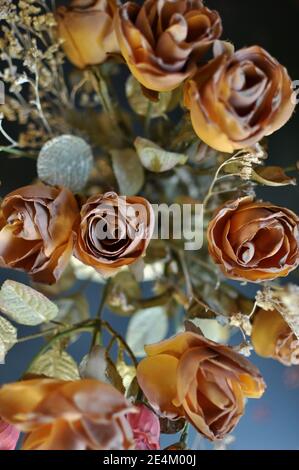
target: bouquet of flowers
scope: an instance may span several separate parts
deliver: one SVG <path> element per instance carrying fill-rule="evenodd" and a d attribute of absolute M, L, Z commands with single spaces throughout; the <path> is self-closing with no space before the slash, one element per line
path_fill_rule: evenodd
<path fill-rule="evenodd" d="M 299 286 L 277 282 L 299 266 L 299 217 L 289 209 L 259 200 L 254 193 L 257 185 L 276 186 L 295 185 L 295 180 L 280 167 L 267 165 L 267 138 L 287 123 L 294 111 L 296 99 L 288 72 L 271 54 L 256 44 L 236 51 L 232 43 L 222 40 L 222 17 L 201 0 L 146 0 L 140 4 L 113 0 L 73 0 L 66 2 L 34 0 L 0 1 L 1 34 L 0 39 L 2 99 L 0 121 L 1 151 L 15 158 L 24 157 L 36 160 L 37 180 L 4 196 L 0 209 L 0 266 L 28 272 L 28 284 L 7 278 L 0 289 L 0 361 L 4 362 L 7 351 L 21 343 L 44 337 L 44 344 L 18 382 L 3 385 L 0 391 L 0 449 L 14 449 L 21 432 L 23 450 L 160 449 L 160 434 L 174 434 L 172 449 L 188 449 L 188 430 L 191 425 L 201 436 L 215 442 L 227 439 L 244 413 L 246 398 L 261 398 L 266 384 L 249 357 L 253 348 L 259 356 L 274 358 L 287 366 L 299 363 Z M 84 332 L 89 333 L 85 354 L 78 365 L 68 348 Z M 90 312 L 85 290 L 91 282 L 97 284 L 100 298 L 98 312 Z M 127 329 L 112 327 L 105 314 L 106 308 L 120 317 L 127 317 Z M 258 283 L 260 287 L 255 298 L 247 298 L 239 287 L 240 282 Z M 241 332 L 240 344 L 228 346 L 232 333 Z M 18 334 L 28 326 L 37 328 L 31 335 Z M 10 132 L 10 123 L 17 124 L 17 136 Z"/>

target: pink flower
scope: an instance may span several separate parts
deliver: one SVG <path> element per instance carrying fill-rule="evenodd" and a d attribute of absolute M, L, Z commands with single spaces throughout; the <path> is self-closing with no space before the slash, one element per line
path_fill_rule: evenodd
<path fill-rule="evenodd" d="M 134 437 L 135 443 L 135 448 L 138 450 L 160 450 L 160 445 L 159 441 L 160 437 L 160 424 L 159 419 L 147 406 L 143 405 L 136 405 L 137 410 L 138 408 L 138 413 L 133 414 L 129 414 L 127 418 L 132 429 Z"/>
<path fill-rule="evenodd" d="M 16 445 L 19 438 L 20 433 L 19 432 L 14 426 L 10 424 L 5 422 L 0 418 L 0 450 L 15 450 Z"/>

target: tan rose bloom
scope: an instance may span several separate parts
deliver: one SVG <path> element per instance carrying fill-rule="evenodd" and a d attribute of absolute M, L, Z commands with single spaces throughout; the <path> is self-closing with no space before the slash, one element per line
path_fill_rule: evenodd
<path fill-rule="evenodd" d="M 225 50 L 218 43 L 215 49 L 216 57 L 206 65 L 198 69 L 197 73 L 185 84 L 184 95 L 185 106 L 190 110 L 193 127 L 200 139 L 210 146 L 222 152 L 232 153 L 235 149 L 239 149 L 251 146 L 280 128 L 290 119 L 295 107 L 295 102 L 291 99 L 293 93 L 291 80 L 285 68 L 281 65 L 263 49 L 258 46 L 242 49 L 234 53 Z"/>
<path fill-rule="evenodd" d="M 56 18 L 58 26 L 58 34 L 60 38 L 64 40 L 63 46 L 66 54 L 70 61 L 79 68 L 84 68 L 87 66 L 101 64 L 106 60 L 109 53 L 115 53 L 119 52 L 119 48 L 113 26 L 113 17 L 117 7 L 116 0 L 73 0 L 68 7 L 59 7 L 56 12 Z"/>
<path fill-rule="evenodd" d="M 235 279 L 255 282 L 259 282 L 287 276 L 289 272 L 295 269 L 299 263 L 299 237 L 298 233 L 299 219 L 297 215 L 285 208 L 278 207 L 269 203 L 254 201 L 252 197 L 245 197 L 227 203 L 219 209 L 209 224 L 207 234 L 209 247 L 209 251 L 215 262 L 219 265 L 226 276 Z"/>
<path fill-rule="evenodd" d="M 148 357 L 142 360 L 138 366 L 137 373 L 138 382 L 149 402 L 153 408 L 170 418 L 185 417 L 194 425 L 197 430 L 210 440 L 221 439 L 235 427 L 244 411 L 245 397 L 258 398 L 263 394 L 265 386 L 258 370 L 246 359 L 228 347 L 217 344 L 193 332 L 185 332 L 159 343 L 145 347 Z"/>
<path fill-rule="evenodd" d="M 59 278 L 66 266 L 72 253 L 74 241 L 73 226 L 79 215 L 79 209 L 73 194 L 66 188 L 52 187 L 41 184 L 37 184 L 20 188 L 6 196 L 1 204 L 0 225 L 0 265 L 23 270 L 30 274 L 35 282 L 54 283 Z"/>
<path fill-rule="evenodd" d="M 146 0 L 142 6 L 129 2 L 120 7 L 115 17 L 115 27 L 121 51 L 133 75 L 146 88 L 157 91 L 169 91 L 179 86 L 193 71 L 195 60 L 205 52 L 216 38 L 220 36 L 222 32 L 221 19 L 216 11 L 212 11 L 203 5 L 202 0 Z"/>
<path fill-rule="evenodd" d="M 297 365 L 299 364 L 299 340 L 284 319 L 276 310 L 268 311 L 260 309 L 255 315 L 254 318 L 251 338 L 252 340 L 252 344 L 257 354 L 263 357 L 276 359 L 286 366 Z"/>
<path fill-rule="evenodd" d="M 126 418 L 127 414 L 134 411 L 121 393 L 116 390 L 113 386 L 94 380 L 85 379 L 72 382 L 49 379 L 33 379 L 5 385 L 0 390 L 0 412 L 6 421 L 14 425 L 21 431 L 27 433 L 22 448 L 26 450 L 119 450 L 135 448 L 131 429 Z"/>
<path fill-rule="evenodd" d="M 129 197 L 121 197 L 112 191 L 108 193 L 91 197 L 83 206 L 81 212 L 81 223 L 78 228 L 77 241 L 75 249 L 75 256 L 84 263 L 93 267 L 101 273 L 105 275 L 112 273 L 124 266 L 130 265 L 143 255 L 150 241 L 154 227 L 154 215 L 153 210 L 149 202 L 143 198 L 135 196 Z"/>

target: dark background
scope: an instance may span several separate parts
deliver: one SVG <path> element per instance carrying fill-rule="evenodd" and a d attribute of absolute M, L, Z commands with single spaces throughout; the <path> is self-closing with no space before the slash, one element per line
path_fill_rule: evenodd
<path fill-rule="evenodd" d="M 298 425 L 299 421 L 299 367 L 286 368 L 271 360 L 263 360 L 252 355 L 252 359 L 260 368 L 268 387 L 262 400 L 248 402 L 247 411 L 234 434 L 236 441 L 231 447 L 235 449 L 299 449 Z M 237 48 L 257 44 L 262 46 L 287 67 L 293 80 L 299 79 L 298 42 L 299 0 L 285 0 L 284 2 L 269 0 L 208 0 L 204 2 L 211 8 L 218 9 L 223 19 L 224 33 L 222 38 L 231 40 Z M 270 163 L 287 167 L 293 165 L 299 160 L 298 151 L 299 142 L 298 127 L 299 122 L 297 112 L 290 122 L 269 139 Z M 1 153 L 0 158 L 0 196 L 5 195 L 8 191 L 31 182 L 35 175 L 35 162 L 29 159 L 12 159 Z M 0 383 L 18 379 L 32 356 L 36 353 L 40 346 L 40 340 L 16 346 L 8 355 L 7 365 L 0 365 Z M 262 188 L 259 193 L 263 198 L 292 209 L 298 213 L 298 188 L 287 187 L 278 189 Z M 98 285 L 92 285 L 87 292 L 92 313 L 96 311 L 100 294 Z M 84 335 L 72 348 L 73 355 L 79 360 L 86 352 L 86 344 Z M 125 331 L 126 320 L 106 312 L 110 322 L 120 331 Z M 21 274 L 0 269 L 0 283 L 7 278 L 22 280 L 27 278 Z M 203 446 L 203 442 L 195 441 L 192 445 L 198 448 Z M 249 295 L 253 289 L 249 285 L 246 289 Z M 297 278 L 296 272 L 291 278 L 295 283 Z M 29 329 L 24 329 L 23 334 L 29 334 Z"/>

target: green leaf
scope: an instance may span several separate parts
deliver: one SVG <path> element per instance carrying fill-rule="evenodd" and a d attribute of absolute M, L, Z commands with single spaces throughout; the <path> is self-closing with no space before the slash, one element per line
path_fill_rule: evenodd
<path fill-rule="evenodd" d="M 93 157 L 91 147 L 81 138 L 71 135 L 61 135 L 50 140 L 43 146 L 38 157 L 37 164 L 38 175 L 41 180 L 51 185 L 66 186 L 74 192 L 78 192 L 83 189 L 87 182 L 93 165 Z"/>
<path fill-rule="evenodd" d="M 155 307 L 138 311 L 131 318 L 128 325 L 126 340 L 129 345 L 136 356 L 141 357 L 145 356 L 144 345 L 150 344 L 158 342 L 166 337 L 168 330 L 168 317 L 164 307 Z"/>
<path fill-rule="evenodd" d="M 134 143 L 136 149 L 141 162 L 144 167 L 149 170 L 157 173 L 164 172 L 168 171 L 172 169 L 176 166 L 185 164 L 188 159 L 186 155 L 178 153 L 170 152 L 163 149 L 151 141 L 140 137 L 137 137 Z"/>
<path fill-rule="evenodd" d="M 0 317 L 0 364 L 4 362 L 5 356 L 8 350 L 10 349 L 16 344 L 17 340 L 17 331 L 15 327 L 7 320 L 2 317 Z"/>
<path fill-rule="evenodd" d="M 38 325 L 42 323 L 47 322 L 55 318 L 58 312 L 58 307 L 41 293 L 30 287 L 12 280 L 6 280 L 2 286 L 0 292 L 0 310 L 13 320 L 20 324 L 32 326 Z"/>
<path fill-rule="evenodd" d="M 44 354 L 38 357 L 33 363 L 28 372 L 35 375 L 42 375 L 47 377 L 54 378 L 62 380 L 77 380 L 80 378 L 77 364 L 74 360 L 68 353 L 64 351 L 60 351 L 56 346 L 55 348 L 50 349 Z"/>
<path fill-rule="evenodd" d="M 134 195 L 138 193 L 141 189 L 144 183 L 144 171 L 142 166 L 136 153 L 133 149 L 124 149 L 122 150 L 111 150 L 112 163 L 114 172 L 119 186 L 120 193 L 127 196 Z"/>

